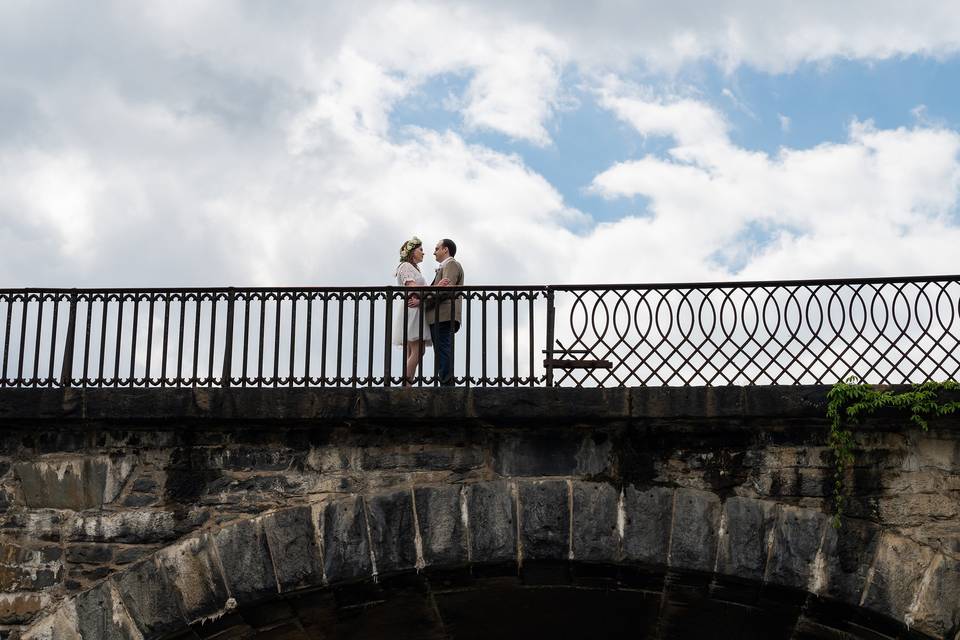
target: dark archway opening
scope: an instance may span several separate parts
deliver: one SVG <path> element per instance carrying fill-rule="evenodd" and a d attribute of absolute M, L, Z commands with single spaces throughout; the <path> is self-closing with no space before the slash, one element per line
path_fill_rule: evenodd
<path fill-rule="evenodd" d="M 654 570 L 646 567 L 529 561 L 518 574 L 515 564 L 403 573 L 368 581 L 294 594 L 237 609 L 215 621 L 194 625 L 190 632 L 176 637 L 218 640 L 481 640 L 529 640 L 539 638 L 631 638 L 674 639 L 731 638 L 782 639 L 926 638 L 894 620 L 852 605 L 824 600 L 805 592 L 708 574 Z"/>

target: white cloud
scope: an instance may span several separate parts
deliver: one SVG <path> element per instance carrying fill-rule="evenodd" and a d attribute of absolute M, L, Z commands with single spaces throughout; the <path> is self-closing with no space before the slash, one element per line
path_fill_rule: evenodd
<path fill-rule="evenodd" d="M 946 3 L 701 4 L 546 3 L 456 4 L 426 2 L 256 5 L 212 1 L 78 6 L 53 2 L 5 3 L 0 9 L 0 111 L 13 115 L 0 124 L 0 281 L 6 285 L 331 284 L 389 282 L 397 246 L 413 232 L 428 241 L 447 235 L 460 241 L 469 282 L 617 281 L 729 277 L 733 269 L 715 256 L 738 255 L 740 273 L 765 277 L 952 270 L 942 249 L 956 240 L 957 133 L 918 117 L 915 128 L 882 130 L 855 121 L 847 141 L 769 156 L 732 145 L 724 112 L 693 91 L 629 84 L 621 71 L 672 70 L 703 60 L 780 72 L 807 61 L 827 63 L 836 57 L 870 59 L 913 54 L 941 56 L 957 50 L 960 12 Z M 536 145 L 549 145 L 552 120 L 565 102 L 564 74 L 578 72 L 578 80 L 597 78 L 597 102 L 645 136 L 673 139 L 668 155 L 621 161 L 596 177 L 591 188 L 609 198 L 638 195 L 649 199 L 648 215 L 590 226 L 550 183 L 515 156 L 468 143 L 460 131 L 410 130 L 400 139 L 390 120 L 394 107 L 431 79 L 450 73 L 466 83 L 455 103 L 466 130 L 489 130 Z M 745 256 L 728 250 L 753 223 L 770 235 Z"/>
<path fill-rule="evenodd" d="M 778 113 L 777 115 L 779 120 L 780 128 L 783 133 L 788 133 L 791 128 L 791 118 L 783 114 Z"/>
<path fill-rule="evenodd" d="M 649 199 L 652 219 L 625 221 L 597 231 L 597 235 L 636 239 L 643 249 L 631 253 L 631 260 L 648 274 L 678 271 L 713 276 L 738 271 L 739 276 L 754 278 L 916 273 L 952 270 L 952 254 L 945 246 L 960 239 L 956 218 L 960 188 L 960 134 L 949 129 L 920 127 L 878 131 L 870 122 L 851 122 L 847 141 L 803 150 L 783 149 L 775 156 L 745 150 L 729 142 L 723 122 L 704 104 L 694 107 L 687 101 L 664 102 L 628 94 L 605 98 L 607 106 L 642 133 L 651 132 L 651 122 L 673 122 L 656 130 L 677 140 L 668 160 L 654 155 L 618 164 L 596 176 L 591 188 L 609 198 L 641 195 Z M 758 224 L 770 234 L 738 267 L 715 263 L 716 256 L 735 251 L 743 233 Z M 681 126 L 694 112 L 701 115 L 695 119 L 699 141 Z M 658 247 L 683 247 L 683 251 L 669 255 Z"/>

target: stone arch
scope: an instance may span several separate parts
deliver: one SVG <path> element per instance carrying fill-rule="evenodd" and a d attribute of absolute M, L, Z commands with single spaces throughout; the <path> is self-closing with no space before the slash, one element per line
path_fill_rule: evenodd
<path fill-rule="evenodd" d="M 190 535 L 68 600 L 24 632 L 24 640 L 166 639 L 240 609 L 290 595 L 441 569 L 506 566 L 520 572 L 544 563 L 649 568 L 662 574 L 691 575 L 801 593 L 808 599 L 838 604 L 884 621 L 885 629 L 942 638 L 957 632 L 960 608 L 956 595 L 958 563 L 946 555 L 863 521 L 847 520 L 839 533 L 823 511 L 734 496 L 723 500 L 712 492 L 686 488 L 617 486 L 607 483 L 555 477 L 537 480 L 503 480 L 403 488 L 371 494 L 349 494 L 314 504 L 289 507 Z"/>

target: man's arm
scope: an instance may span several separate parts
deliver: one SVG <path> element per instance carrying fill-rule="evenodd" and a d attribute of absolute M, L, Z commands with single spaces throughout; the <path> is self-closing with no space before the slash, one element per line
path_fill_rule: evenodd
<path fill-rule="evenodd" d="M 447 284 L 437 284 L 438 287 L 462 286 L 464 277 L 462 268 L 458 262 L 452 260 L 441 269 L 441 278 L 440 282 L 447 281 Z M 457 296 L 450 294 L 437 293 L 432 295 L 427 304 L 427 308 L 430 309 L 445 302 L 447 302 Z"/>

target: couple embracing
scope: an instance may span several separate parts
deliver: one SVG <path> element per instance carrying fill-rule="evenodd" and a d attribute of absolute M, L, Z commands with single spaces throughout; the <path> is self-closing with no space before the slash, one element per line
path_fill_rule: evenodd
<path fill-rule="evenodd" d="M 416 292 L 407 296 L 406 309 L 401 308 L 395 316 L 393 327 L 393 344 L 404 347 L 404 386 L 411 386 L 426 346 L 431 344 L 435 351 L 436 372 L 441 386 L 453 386 L 452 355 L 454 335 L 461 323 L 461 298 L 440 294 L 428 295 L 423 298 Z M 464 285 L 464 273 L 462 267 L 454 258 L 457 251 L 456 245 L 451 239 L 443 239 L 436 244 L 433 254 L 438 266 L 429 287 L 457 287 Z M 409 287 L 421 287 L 428 286 L 419 266 L 424 256 L 422 243 L 415 235 L 400 247 L 400 262 L 395 272 L 398 286 Z M 406 318 L 406 333 L 404 333 L 404 318 Z"/>

